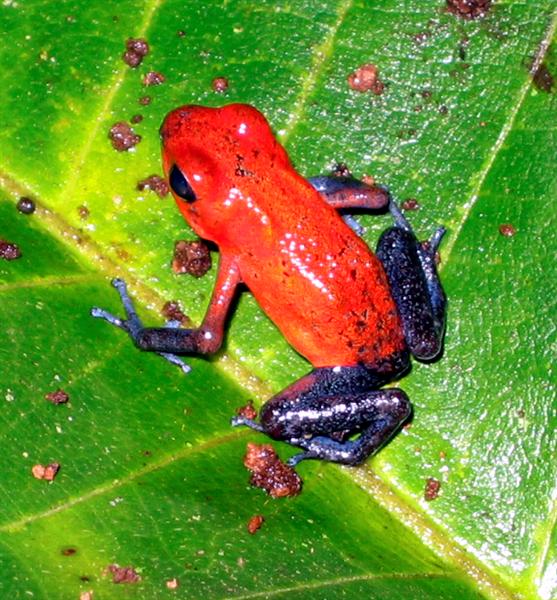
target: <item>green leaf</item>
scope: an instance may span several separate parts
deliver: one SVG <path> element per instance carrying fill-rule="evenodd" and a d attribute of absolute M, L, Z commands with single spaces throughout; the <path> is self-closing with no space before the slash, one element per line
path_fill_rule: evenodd
<path fill-rule="evenodd" d="M 1 443 L 0 590 L 2 598 L 75 598 L 90 589 L 100 598 L 368 597 L 373 598 L 522 598 L 547 600 L 557 596 L 555 334 L 557 286 L 555 234 L 557 85 L 556 12 L 553 0 L 494 1 L 485 17 L 467 21 L 447 11 L 442 0 L 405 1 L 205 2 L 182 1 L 38 3 L 7 0 L 0 9 L 2 85 L 0 89 L 0 238 L 19 244 L 21 259 L 0 262 L 0 413 Z M 160 170 L 158 128 L 166 112 L 183 103 L 218 104 L 247 101 L 264 112 L 302 174 L 326 173 L 338 160 L 347 162 L 355 175 L 372 174 L 400 199 L 417 198 L 421 208 L 408 216 L 424 239 L 439 222 L 450 230 L 441 250 L 441 273 L 450 303 L 444 356 L 437 364 L 419 365 L 400 384 L 413 399 L 414 420 L 390 445 L 359 469 L 307 461 L 298 468 L 305 485 L 297 499 L 273 500 L 249 486 L 242 462 L 246 441 L 265 441 L 263 435 L 230 429 L 229 417 L 251 398 L 259 404 L 309 369 L 245 293 L 229 325 L 226 348 L 214 360 L 188 359 L 194 369 L 187 377 L 157 356 L 137 351 L 123 333 L 88 316 L 93 304 L 118 312 L 118 299 L 108 280 L 117 274 L 126 278 L 146 322 L 161 323 L 160 309 L 166 300 L 179 299 L 195 323 L 203 317 L 214 280 L 214 269 L 202 279 L 173 275 L 169 264 L 175 239 L 194 238 L 168 198 L 135 189 L 138 181 Z M 143 138 L 134 151 L 117 153 L 107 139 L 110 126 L 138 114 L 144 118 L 133 127 Z M 349 89 L 346 76 L 364 63 L 376 63 L 386 91 L 378 96 Z M 151 47 L 141 66 L 132 70 L 122 60 L 126 38 L 146 37 Z M 112 563 L 134 567 L 142 578 L 139 583 L 114 584 L 105 569 Z M 38 481 L 30 474 L 33 464 L 61 463 L 55 482 Z M 358 215 L 371 246 L 389 219 Z M 14 205 L 22 195 L 33 197 L 39 209 L 32 215 L 19 214 Z M 426 502 L 423 493 L 429 477 L 441 481 L 440 497 Z M 43 397 L 60 387 L 71 396 L 68 404 L 55 406 Z M 165 84 L 146 88 L 141 80 L 150 69 L 164 73 Z M 257 513 L 266 518 L 256 535 L 247 534 L 246 523 Z M 229 91 L 215 94 L 210 83 L 217 75 L 229 79 Z M 501 224 L 512 224 L 516 234 L 507 237 L 498 232 Z M 173 593 L 164 582 L 177 577 L 181 586 Z M 292 450 L 276 443 L 284 457 Z"/>

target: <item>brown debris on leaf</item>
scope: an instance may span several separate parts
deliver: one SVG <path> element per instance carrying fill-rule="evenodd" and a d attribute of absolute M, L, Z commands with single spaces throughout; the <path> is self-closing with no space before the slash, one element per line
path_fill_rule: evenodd
<path fill-rule="evenodd" d="M 512 224 L 508 223 L 504 223 L 499 226 L 499 232 L 502 236 L 507 237 L 511 237 L 515 235 L 516 231 L 516 229 Z"/>
<path fill-rule="evenodd" d="M 45 399 L 50 402 L 57 405 L 60 404 L 64 404 L 69 401 L 69 397 L 68 393 L 61 389 L 51 392 L 45 394 Z"/>
<path fill-rule="evenodd" d="M 548 68 L 546 64 L 542 62 L 532 75 L 534 84 L 539 90 L 550 94 L 553 90 L 554 84 L 554 78 Z"/>
<path fill-rule="evenodd" d="M 363 93 L 370 91 L 376 95 L 382 95 L 385 86 L 379 78 L 379 72 L 376 65 L 369 63 L 359 67 L 348 76 L 347 80 L 350 88 L 355 91 Z"/>
<path fill-rule="evenodd" d="M 469 19 L 473 19 L 480 18 L 486 15 L 491 6 L 492 0 L 446 0 L 447 10 L 451 13 L 462 18 Z"/>
<path fill-rule="evenodd" d="M 141 577 L 133 567 L 129 566 L 121 567 L 117 564 L 110 564 L 105 571 L 105 573 L 110 573 L 113 575 L 112 582 L 116 584 L 125 583 L 136 583 L 141 581 Z"/>
<path fill-rule="evenodd" d="M 202 277 L 211 267 L 211 256 L 207 244 L 201 240 L 193 241 L 180 240 L 175 243 L 172 267 L 174 273 L 179 274 L 187 273 L 196 277 Z"/>
<path fill-rule="evenodd" d="M 262 515 L 253 515 L 250 519 L 247 525 L 247 529 L 250 534 L 253 535 L 260 529 L 265 519 Z"/>
<path fill-rule="evenodd" d="M 146 40 L 142 38 L 129 38 L 126 42 L 126 50 L 122 57 L 125 63 L 130 67 L 135 68 L 140 65 L 143 59 L 149 53 L 149 46 Z"/>
<path fill-rule="evenodd" d="M 294 469 L 281 461 L 274 449 L 270 444 L 260 444 L 248 443 L 244 463 L 247 469 L 251 471 L 250 484 L 264 490 L 274 498 L 294 496 L 300 493 L 302 486 L 302 481 Z"/>
<path fill-rule="evenodd" d="M 154 174 L 138 182 L 137 187 L 138 191 L 150 190 L 156 193 L 159 197 L 163 198 L 169 194 L 169 186 L 166 180 L 162 177 Z"/>
<path fill-rule="evenodd" d="M 237 415 L 245 418 L 253 420 L 257 417 L 257 412 L 253 405 L 251 401 L 247 404 L 239 408 L 235 411 Z"/>
<path fill-rule="evenodd" d="M 192 322 L 190 318 L 183 312 L 180 305 L 178 301 L 167 301 L 163 306 L 161 310 L 161 314 L 166 320 L 173 321 L 179 321 L 182 326 L 187 327 L 191 326 Z"/>
<path fill-rule="evenodd" d="M 432 501 L 438 497 L 441 486 L 441 482 L 433 477 L 431 477 L 426 480 L 426 484 L 424 492 L 424 497 L 426 501 Z"/>
<path fill-rule="evenodd" d="M 21 257 L 21 251 L 18 245 L 14 243 L 1 239 L 0 240 L 0 259 L 3 259 L 9 261 L 17 259 Z"/>
<path fill-rule="evenodd" d="M 61 467 L 59 463 L 50 463 L 52 464 L 45 465 L 37 464 L 32 467 L 32 474 L 36 479 L 49 481 L 53 481 Z"/>
<path fill-rule="evenodd" d="M 165 82 L 166 78 L 162 73 L 154 71 L 150 71 L 143 77 L 143 85 L 148 86 L 155 86 L 163 84 Z"/>
<path fill-rule="evenodd" d="M 108 135 L 113 147 L 119 152 L 126 151 L 136 146 L 141 140 L 141 136 L 136 134 L 129 124 L 125 122 L 116 122 L 111 128 Z"/>
<path fill-rule="evenodd" d="M 217 77 L 212 80 L 211 86 L 214 92 L 221 93 L 225 93 L 229 87 L 229 83 L 227 78 L 223 77 Z"/>

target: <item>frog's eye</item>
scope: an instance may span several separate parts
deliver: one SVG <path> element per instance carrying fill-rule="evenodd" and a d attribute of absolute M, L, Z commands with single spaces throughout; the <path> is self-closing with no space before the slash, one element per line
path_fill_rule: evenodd
<path fill-rule="evenodd" d="M 169 175 L 169 182 L 172 189 L 175 194 L 190 204 L 196 200 L 196 196 L 192 188 L 184 175 L 176 165 L 173 165 L 170 170 Z"/>

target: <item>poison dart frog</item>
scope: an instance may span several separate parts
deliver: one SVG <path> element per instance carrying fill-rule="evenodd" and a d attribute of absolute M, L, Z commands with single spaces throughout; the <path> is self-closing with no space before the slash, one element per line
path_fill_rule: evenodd
<path fill-rule="evenodd" d="M 220 256 L 215 286 L 204 320 L 198 328 L 184 329 L 172 324 L 159 328 L 145 328 L 139 320 L 122 279 L 113 280 L 127 314 L 124 320 L 96 307 L 91 312 L 126 331 L 139 349 L 158 352 L 173 362 L 181 363 L 176 354 L 212 354 L 221 347 L 227 314 L 238 285 L 243 283 L 296 351 L 310 361 L 313 370 L 267 401 L 261 409 L 259 422 L 240 416 L 231 419 L 234 426 L 245 425 L 303 450 L 288 461 L 293 466 L 303 459 L 318 459 L 351 465 L 359 464 L 383 446 L 410 416 L 412 406 L 402 389 L 382 387 L 403 375 L 410 367 L 410 355 L 427 362 L 440 355 L 444 335 L 446 298 L 436 270 L 435 255 L 445 230 L 440 226 L 428 242 L 419 243 L 408 222 L 384 187 L 367 185 L 352 178 L 318 177 L 307 180 L 297 173 L 262 113 L 247 104 L 232 104 L 217 108 L 187 105 L 168 113 L 161 127 L 163 169 L 179 209 L 193 230 L 202 238 L 218 244 Z M 395 223 L 380 236 L 375 255 L 338 213 L 343 210 L 387 207 Z"/>

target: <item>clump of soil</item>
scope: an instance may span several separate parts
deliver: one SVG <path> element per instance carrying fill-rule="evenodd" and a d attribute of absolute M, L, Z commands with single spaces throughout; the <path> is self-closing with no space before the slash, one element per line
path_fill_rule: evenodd
<path fill-rule="evenodd" d="M 370 91 L 376 95 L 381 95 L 384 91 L 384 84 L 379 78 L 379 72 L 376 65 L 368 63 L 359 67 L 349 75 L 347 79 L 350 88 L 354 90 L 362 93 Z"/>
<path fill-rule="evenodd" d="M 462 18 L 469 19 L 476 19 L 485 16 L 490 9 L 492 0 L 446 0 L 447 4 L 447 10 L 452 13 Z"/>
<path fill-rule="evenodd" d="M 111 141 L 113 147 L 120 152 L 129 150 L 137 145 L 142 140 L 141 136 L 136 134 L 129 124 L 125 122 L 116 122 L 111 128 L 108 136 Z"/>
<path fill-rule="evenodd" d="M 424 492 L 424 497 L 426 501 L 432 501 L 438 497 L 441 486 L 441 481 L 431 477 L 426 480 L 426 484 Z"/>
<path fill-rule="evenodd" d="M 217 77 L 212 80 L 211 86 L 214 92 L 220 93 L 224 93 L 228 90 L 229 86 L 229 82 L 227 78 L 223 77 Z"/>
<path fill-rule="evenodd" d="M 143 59 L 149 53 L 149 46 L 146 40 L 142 38 L 135 39 L 130 37 L 126 42 L 126 50 L 122 57 L 125 63 L 129 66 L 135 68 L 140 65 Z"/>
<path fill-rule="evenodd" d="M 274 498 L 294 496 L 300 493 L 302 486 L 302 480 L 293 468 L 282 462 L 271 445 L 267 444 L 260 444 L 248 443 L 244 463 L 247 469 L 251 471 L 250 484 L 264 490 Z"/>
<path fill-rule="evenodd" d="M 69 399 L 69 395 L 63 389 L 58 389 L 58 390 L 51 392 L 45 394 L 45 399 L 50 402 L 57 405 L 59 404 L 63 404 L 67 403 Z"/>
<path fill-rule="evenodd" d="M 113 575 L 112 579 L 113 583 L 119 584 L 122 583 L 135 583 L 141 581 L 141 577 L 134 568 L 130 566 L 122 567 L 116 564 L 112 564 L 107 567 L 106 572 Z"/>
<path fill-rule="evenodd" d="M 253 535 L 260 529 L 265 519 L 262 515 L 253 515 L 250 519 L 247 525 L 247 529 L 250 534 Z"/>
<path fill-rule="evenodd" d="M 137 187 L 138 191 L 150 190 L 156 193 L 159 197 L 163 198 L 169 194 L 169 185 L 165 179 L 158 175 L 152 175 L 138 182 Z"/>
<path fill-rule="evenodd" d="M 202 277 L 211 267 L 211 257 L 207 244 L 201 240 L 193 241 L 180 240 L 175 243 L 173 260 L 172 261 L 172 269 L 177 274 L 187 273 L 196 277 Z"/>
<path fill-rule="evenodd" d="M 6 240 L 0 239 L 0 259 L 3 259 L 9 261 L 17 259 L 21 257 L 21 251 L 18 245 L 14 243 L 10 242 Z"/>

